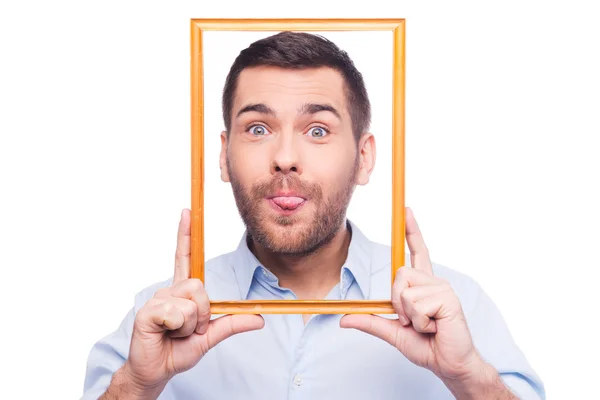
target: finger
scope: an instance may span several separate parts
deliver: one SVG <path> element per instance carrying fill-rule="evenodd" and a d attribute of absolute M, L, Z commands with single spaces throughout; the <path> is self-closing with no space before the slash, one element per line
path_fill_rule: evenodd
<path fill-rule="evenodd" d="M 399 272 L 398 270 L 395 281 L 392 287 L 392 295 L 391 299 L 394 310 L 398 316 L 398 319 L 401 325 L 406 326 L 410 324 L 410 321 L 405 313 L 401 298 L 401 295 L 405 289 L 409 287 L 408 279 L 404 276 L 403 278 Z M 405 272 L 402 274 L 406 274 Z"/>
<path fill-rule="evenodd" d="M 202 282 L 198 279 L 186 279 L 186 280 L 178 282 L 169 288 L 168 290 L 171 296 L 183 298 L 193 301 L 196 305 L 197 316 L 196 319 L 196 332 L 200 334 L 206 333 L 211 315 L 209 298 Z"/>
<path fill-rule="evenodd" d="M 413 268 L 423 271 L 433 276 L 433 271 L 428 250 L 426 246 L 420 230 L 411 208 L 406 207 L 406 238 L 410 252 L 411 262 Z"/>
<path fill-rule="evenodd" d="M 434 319 L 435 315 L 429 315 L 425 312 L 430 310 L 428 304 L 423 302 L 426 299 L 437 297 L 439 294 L 447 291 L 447 287 L 444 285 L 431 285 L 429 286 L 420 286 L 408 288 L 403 291 L 401 295 L 401 301 L 403 309 L 408 319 L 409 319 L 416 331 L 423 333 L 432 333 L 436 332 L 436 324 Z M 439 300 L 437 304 L 442 304 Z"/>
<path fill-rule="evenodd" d="M 389 319 L 374 315 L 352 314 L 344 315 L 340 320 L 340 327 L 345 328 L 353 328 L 377 337 L 387 342 L 397 348 L 397 331 L 403 327 L 398 326 L 397 320 Z"/>
<path fill-rule="evenodd" d="M 444 281 L 421 271 L 406 267 L 398 269 L 392 289 L 392 302 L 394 309 L 398 315 L 398 319 L 403 326 L 409 325 L 410 321 L 404 309 L 401 297 L 405 290 L 412 287 L 435 286 L 441 285 Z"/>
<path fill-rule="evenodd" d="M 437 333 L 437 327 L 435 319 L 430 318 L 424 315 L 419 315 L 412 316 L 412 320 L 411 322 L 416 332 L 423 333 Z"/>
<path fill-rule="evenodd" d="M 171 298 L 169 301 L 173 304 L 176 309 L 182 314 L 184 318 L 184 322 L 179 328 L 175 329 L 170 329 L 169 335 L 174 338 L 187 337 L 194 333 L 195 329 L 197 325 L 197 308 L 196 304 L 192 301 L 187 299 L 179 298 Z"/>
<path fill-rule="evenodd" d="M 140 323 L 140 329 L 145 332 L 156 333 L 168 330 L 175 330 L 181 328 L 185 321 L 185 317 L 181 311 L 170 301 L 163 299 L 155 299 L 153 298 L 140 310 L 136 318 Z"/>
<path fill-rule="evenodd" d="M 444 292 L 448 290 L 446 286 L 437 284 L 439 285 L 416 286 L 408 288 L 402 291 L 401 295 L 401 299 L 405 302 L 411 303 L 415 303 L 424 299 L 428 297 L 434 296 L 440 293 Z"/>
<path fill-rule="evenodd" d="M 423 286 L 436 285 L 440 285 L 446 283 L 444 279 L 431 275 L 423 271 L 417 269 L 411 268 L 402 267 L 397 270 L 394 284 L 399 286 L 406 287 Z"/>
<path fill-rule="evenodd" d="M 208 349 L 212 348 L 222 341 L 236 334 L 261 329 L 264 327 L 264 320 L 262 316 L 251 314 L 247 315 L 241 314 L 243 315 L 229 315 L 217 318 L 209 322 L 209 327 L 207 331 L 207 339 Z"/>
<path fill-rule="evenodd" d="M 181 214 L 181 218 L 179 224 L 177 238 L 177 243 L 175 259 L 174 283 L 187 279 L 190 275 L 191 229 L 190 218 L 190 209 L 184 209 Z"/>
<path fill-rule="evenodd" d="M 415 330 L 423 333 L 433 333 L 437 332 L 437 324 L 436 320 L 443 318 L 442 311 L 448 298 L 445 291 L 426 297 L 410 305 L 406 305 L 406 308 Z"/>

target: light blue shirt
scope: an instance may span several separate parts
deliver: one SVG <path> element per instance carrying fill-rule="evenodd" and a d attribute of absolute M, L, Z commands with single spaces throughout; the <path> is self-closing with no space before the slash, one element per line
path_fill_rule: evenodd
<path fill-rule="evenodd" d="M 174 377 L 166 386 L 159 399 L 255 399 L 266 400 L 375 399 L 379 400 L 422 399 L 440 400 L 454 398 L 442 382 L 430 371 L 412 364 L 396 349 L 380 339 L 353 329 L 339 328 L 340 315 L 314 315 L 305 326 L 301 315 L 264 315 L 265 327 L 261 330 L 239 334 L 225 340 L 212 349 L 195 367 Z M 460 300 L 476 347 L 483 358 L 497 369 L 506 385 L 521 399 L 545 399 L 543 384 L 513 340 L 500 313 L 492 301 L 471 278 L 433 262 L 434 274 L 449 281 Z M 206 290 L 212 300 L 275 299 L 297 299 L 292 291 L 279 286 L 277 277 L 265 268 L 249 250 L 245 234 L 235 251 L 207 261 L 205 265 Z M 389 299 L 391 295 L 391 248 L 367 239 L 355 224 L 348 220 L 352 233 L 347 260 L 341 270 L 339 282 L 326 298 L 342 300 Z M 113 373 L 119 369 L 127 359 L 135 315 L 156 290 L 171 284 L 172 278 L 142 290 L 135 298 L 135 304 L 116 331 L 98 341 L 89 355 L 82 399 L 96 399 L 107 390 Z M 383 316 L 396 319 L 395 314 Z"/>

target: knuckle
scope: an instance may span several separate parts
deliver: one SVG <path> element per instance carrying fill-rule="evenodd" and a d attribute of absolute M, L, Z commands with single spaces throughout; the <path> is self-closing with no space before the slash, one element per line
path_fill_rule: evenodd
<path fill-rule="evenodd" d="M 155 315 L 162 312 L 164 301 L 160 299 L 150 298 L 144 305 L 136 314 L 135 320 L 136 322 L 145 321 L 151 320 Z"/>
<path fill-rule="evenodd" d="M 165 314 L 168 313 L 175 308 L 175 306 L 172 302 L 168 301 L 165 301 L 162 305 L 161 309 Z"/>
<path fill-rule="evenodd" d="M 404 281 L 400 279 L 398 279 L 392 286 L 392 292 L 394 297 L 398 297 L 403 289 L 405 285 L 404 286 Z"/>
<path fill-rule="evenodd" d="M 392 289 L 400 290 L 409 285 L 408 284 L 409 279 L 407 273 L 403 272 L 405 273 L 398 273 L 395 278 L 392 287 L 394 288 Z M 407 269 L 407 267 L 403 267 L 402 269 Z"/>
<path fill-rule="evenodd" d="M 403 278 L 407 277 L 412 269 L 412 268 L 405 266 L 403 267 L 398 269 L 397 273 L 397 277 Z"/>
<path fill-rule="evenodd" d="M 146 309 L 153 308 L 163 302 L 163 300 L 159 298 L 155 297 L 151 298 L 145 303 L 145 304 L 140 311 Z"/>
<path fill-rule="evenodd" d="M 204 286 L 201 280 L 197 278 L 191 278 L 189 279 L 188 280 L 188 284 L 191 291 L 196 292 L 204 290 Z"/>
<path fill-rule="evenodd" d="M 136 314 L 136 319 L 144 320 L 149 318 L 155 313 L 157 309 L 159 309 L 164 300 L 155 298 L 150 298 L 144 305 Z"/>
<path fill-rule="evenodd" d="M 396 296 L 398 295 L 392 297 L 392 304 L 395 309 L 402 309 L 402 301 L 400 297 L 400 296 Z"/>
<path fill-rule="evenodd" d="M 412 297 L 410 291 L 406 290 L 403 290 L 400 294 L 400 299 L 404 302 L 411 303 L 412 301 Z"/>
<path fill-rule="evenodd" d="M 181 307 L 182 314 L 183 313 L 186 318 L 186 319 L 194 315 L 196 315 L 197 309 L 196 304 L 192 301 L 184 301 Z"/>

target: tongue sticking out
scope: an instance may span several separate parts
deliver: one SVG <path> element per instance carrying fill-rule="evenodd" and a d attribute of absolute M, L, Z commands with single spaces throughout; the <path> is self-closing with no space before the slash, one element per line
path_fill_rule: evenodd
<path fill-rule="evenodd" d="M 304 199 L 299 197 L 276 197 L 272 198 L 272 200 L 275 204 L 279 206 L 280 208 L 288 210 L 293 210 L 295 209 L 304 202 Z"/>

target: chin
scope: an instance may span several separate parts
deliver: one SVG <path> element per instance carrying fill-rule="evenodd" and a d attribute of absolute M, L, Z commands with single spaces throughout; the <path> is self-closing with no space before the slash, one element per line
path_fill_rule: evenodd
<path fill-rule="evenodd" d="M 299 218 L 282 216 L 278 216 L 270 220 L 262 226 L 262 230 L 267 233 L 271 238 L 278 239 L 285 241 L 289 241 L 293 237 L 304 234 L 307 229 L 305 222 Z M 280 236 L 285 234 L 285 237 Z"/>
<path fill-rule="evenodd" d="M 303 228 L 303 223 L 294 218 L 286 217 L 278 217 L 276 221 L 270 221 L 260 227 L 258 232 L 255 232 L 257 241 L 266 248 L 275 253 L 292 254 L 304 254 L 312 250 L 306 241 L 307 237 L 307 230 Z"/>
<path fill-rule="evenodd" d="M 291 228 L 295 226 L 297 226 L 302 222 L 297 218 L 289 216 L 278 216 L 274 218 L 274 222 L 272 223 L 278 227 L 287 228 Z"/>

